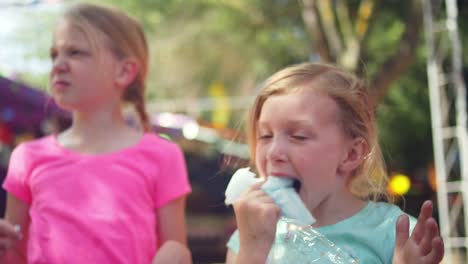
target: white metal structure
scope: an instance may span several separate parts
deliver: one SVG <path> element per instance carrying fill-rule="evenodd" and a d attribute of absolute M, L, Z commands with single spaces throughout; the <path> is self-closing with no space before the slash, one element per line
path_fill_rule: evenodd
<path fill-rule="evenodd" d="M 444 263 L 468 263 L 467 249 L 468 245 L 467 231 L 468 225 L 468 198 L 468 138 L 467 129 L 466 88 L 463 78 L 462 63 L 462 53 L 457 21 L 458 11 L 456 0 L 424 0 L 424 21 L 427 49 L 427 69 L 430 93 L 430 100 L 437 190 L 439 220 L 441 233 L 444 240 L 446 253 L 444 259 Z"/>

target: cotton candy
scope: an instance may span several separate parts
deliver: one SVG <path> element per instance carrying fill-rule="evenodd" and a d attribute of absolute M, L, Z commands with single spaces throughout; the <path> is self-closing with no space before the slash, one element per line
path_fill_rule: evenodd
<path fill-rule="evenodd" d="M 282 216 L 296 221 L 298 225 L 312 225 L 316 221 L 304 204 L 293 187 L 294 179 L 282 177 L 268 176 L 266 182 L 261 187 L 262 190 L 273 199 L 273 201 L 281 208 Z M 254 184 L 260 181 L 260 179 L 255 177 L 255 174 L 248 169 L 250 168 L 241 168 L 234 173 L 227 187 L 225 194 L 226 197 L 225 202 L 227 206 L 235 202 L 241 194 Z"/>

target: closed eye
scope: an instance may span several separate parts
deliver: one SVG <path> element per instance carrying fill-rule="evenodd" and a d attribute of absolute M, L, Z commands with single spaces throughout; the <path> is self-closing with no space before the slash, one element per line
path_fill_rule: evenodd
<path fill-rule="evenodd" d="M 57 56 L 57 52 L 53 51 L 50 52 L 50 57 L 53 62 Z"/>
<path fill-rule="evenodd" d="M 302 141 L 307 139 L 309 137 L 307 137 L 303 135 L 292 135 L 291 137 L 296 140 L 298 140 Z"/>
<path fill-rule="evenodd" d="M 68 51 L 68 54 L 71 56 L 81 55 L 82 53 L 82 51 L 76 49 L 72 49 Z"/>
<path fill-rule="evenodd" d="M 67 55 L 72 57 L 79 56 L 83 56 L 91 54 L 86 50 L 84 49 L 70 47 L 67 51 Z"/>
<path fill-rule="evenodd" d="M 272 135 L 270 134 L 262 134 L 258 136 L 258 139 L 268 139 L 272 138 Z"/>

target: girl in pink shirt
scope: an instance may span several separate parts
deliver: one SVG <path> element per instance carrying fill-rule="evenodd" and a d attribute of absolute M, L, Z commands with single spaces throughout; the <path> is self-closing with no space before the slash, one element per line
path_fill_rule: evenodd
<path fill-rule="evenodd" d="M 0 221 L 0 250 L 3 255 L 3 261 L 9 263 L 151 263 L 155 254 L 154 263 L 164 263 L 190 262 L 189 252 L 186 248 L 185 199 L 190 190 L 184 158 L 178 146 L 149 132 L 150 128 L 144 105 L 144 94 L 148 63 L 148 47 L 142 27 L 135 19 L 116 9 L 86 4 L 79 4 L 69 9 L 57 26 L 51 50 L 53 65 L 50 76 L 50 83 L 54 99 L 58 105 L 72 112 L 73 120 L 71 127 L 62 133 L 46 137 L 19 145 L 12 153 L 7 176 L 2 186 L 8 191 L 7 206 L 5 220 Z M 123 117 L 122 103 L 133 104 L 141 119 L 142 129 L 138 130 L 130 126 Z"/>

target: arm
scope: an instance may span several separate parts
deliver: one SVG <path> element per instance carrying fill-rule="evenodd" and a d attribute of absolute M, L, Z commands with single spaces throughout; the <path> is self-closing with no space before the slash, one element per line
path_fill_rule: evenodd
<path fill-rule="evenodd" d="M 183 196 L 158 209 L 156 213 L 156 217 L 158 225 L 157 234 L 160 247 L 152 262 L 154 264 L 172 263 L 183 264 L 191 264 L 191 254 L 187 246 L 185 215 L 185 203 L 186 197 Z"/>
<path fill-rule="evenodd" d="M 158 209 L 156 213 L 156 217 L 158 225 L 157 233 L 159 245 L 163 245 L 166 241 L 170 240 L 177 241 L 185 245 L 187 244 L 185 216 L 185 206 L 186 196 L 181 197 L 172 201 L 166 205 Z"/>
<path fill-rule="evenodd" d="M 8 193 L 7 200 L 7 204 L 5 216 L 5 221 L 2 221 L 1 226 L 3 227 L 1 236 L 3 241 L 8 241 L 10 242 L 10 246 L 5 255 L 0 260 L 2 260 L 2 263 L 15 263 L 15 264 L 27 262 L 27 250 L 26 252 L 28 237 L 28 233 L 29 225 L 30 221 L 28 211 L 29 213 L 29 207 L 27 204 Z M 22 237 L 17 234 L 14 230 L 13 225 L 17 225 L 16 224 L 20 225 Z M 5 235 L 4 237 L 5 232 L 11 234 L 5 239 Z M 14 232 L 15 236 L 10 232 Z"/>
<path fill-rule="evenodd" d="M 187 247 L 178 242 L 172 241 L 167 241 L 160 249 L 157 254 L 153 259 L 152 264 L 164 264 L 168 263 L 179 264 L 191 264 L 192 262 L 191 258 L 191 254 Z"/>
<path fill-rule="evenodd" d="M 230 249 L 228 249 L 226 257 L 226 264 L 235 264 L 236 262 L 237 255 Z"/>
<path fill-rule="evenodd" d="M 420 214 L 411 236 L 409 234 L 409 218 L 405 215 L 399 216 L 396 227 L 396 237 L 393 264 L 421 263 L 428 264 L 438 264 L 442 260 L 444 253 L 444 245 L 442 239 L 439 234 L 438 226 L 435 220 L 432 216 L 433 206 L 431 202 L 427 201 L 422 205 Z"/>

